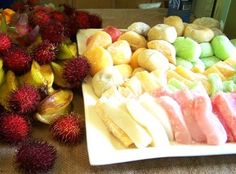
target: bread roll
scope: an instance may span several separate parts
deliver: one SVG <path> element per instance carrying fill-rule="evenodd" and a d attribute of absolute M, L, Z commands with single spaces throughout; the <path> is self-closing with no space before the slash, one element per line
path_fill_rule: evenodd
<path fill-rule="evenodd" d="M 175 28 L 177 32 L 177 36 L 182 36 L 184 31 L 185 26 L 184 25 L 184 24 L 182 20 L 179 16 L 171 16 L 164 18 L 164 24 L 168 24 L 167 25 L 175 27 Z"/>
<path fill-rule="evenodd" d="M 210 29 L 206 27 L 194 24 L 188 24 L 185 29 L 184 34 L 185 37 L 187 37 L 191 38 L 199 43 L 206 42 L 208 42 L 212 40 L 214 36 L 214 32 Z"/>
<path fill-rule="evenodd" d="M 110 52 L 111 56 L 112 56 L 113 62 L 115 65 L 129 63 L 131 59 L 132 52 L 129 44 L 126 40 L 119 40 L 113 43 L 107 48 L 108 52 Z"/>
<path fill-rule="evenodd" d="M 170 63 L 176 64 L 176 51 L 174 46 L 168 42 L 163 40 L 153 40 L 147 43 L 147 47 L 150 49 L 154 49 L 159 51 L 166 57 L 167 57 Z"/>
<path fill-rule="evenodd" d="M 169 42 L 172 43 L 176 40 L 177 37 L 177 33 L 175 27 L 164 24 L 158 24 L 156 25 L 150 29 L 147 36 L 149 41 L 154 40 L 164 40 Z"/>
<path fill-rule="evenodd" d="M 204 26 L 210 28 L 219 28 L 220 30 L 220 25 L 219 21 L 213 18 L 209 17 L 200 17 L 202 18 L 198 18 L 193 21 L 193 24 Z"/>
<path fill-rule="evenodd" d="M 127 29 L 130 31 L 134 31 L 139 34 L 145 36 L 146 36 L 150 28 L 151 27 L 147 24 L 143 22 L 135 22 L 131 24 Z"/>
<path fill-rule="evenodd" d="M 155 71 L 153 70 L 159 69 L 165 71 L 168 69 L 169 65 L 168 59 L 160 52 L 156 50 L 152 49 L 145 49 L 139 54 L 138 58 L 138 62 L 139 66 L 144 68 L 149 71 Z"/>
<path fill-rule="evenodd" d="M 147 41 L 146 41 L 145 37 L 144 37 L 141 35 L 133 31 L 129 31 L 124 33 L 119 37 L 119 40 L 124 40 L 128 41 L 129 45 L 130 44 L 132 51 L 134 51 L 138 49 L 139 48 L 145 48 L 146 46 Z"/>
<path fill-rule="evenodd" d="M 113 61 L 112 57 L 108 51 L 105 48 L 101 47 L 97 47 L 88 49 L 84 52 L 84 56 L 88 59 L 88 61 L 90 64 L 90 74 L 93 76 L 98 72 L 103 69 L 107 67 L 111 67 L 113 65 Z"/>
<path fill-rule="evenodd" d="M 119 64 L 121 65 L 116 65 L 113 67 L 117 68 L 122 75 L 124 79 L 126 79 L 130 77 L 131 77 L 133 69 L 132 68 L 129 64 Z"/>
<path fill-rule="evenodd" d="M 98 97 L 102 97 L 100 96 L 108 89 L 113 86 L 117 86 L 123 83 L 124 82 L 123 78 L 121 74 L 116 68 L 112 67 L 108 67 L 104 69 L 103 69 L 97 73 L 96 73 L 92 79 L 92 86 L 95 93 Z"/>

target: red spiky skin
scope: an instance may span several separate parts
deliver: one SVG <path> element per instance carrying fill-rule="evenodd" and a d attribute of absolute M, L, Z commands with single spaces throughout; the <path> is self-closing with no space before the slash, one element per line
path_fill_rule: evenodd
<path fill-rule="evenodd" d="M 33 6 L 38 4 L 40 0 L 27 0 L 27 2 L 26 3 L 32 6 Z"/>
<path fill-rule="evenodd" d="M 54 11 L 50 13 L 51 19 L 52 19 L 63 24 L 64 23 L 68 20 L 68 16 L 62 12 L 58 11 Z"/>
<path fill-rule="evenodd" d="M 32 60 L 31 56 L 24 50 L 21 48 L 15 47 L 10 49 L 8 49 L 5 54 L 4 52 L 3 61 L 4 65 L 8 70 L 12 70 L 14 72 L 18 74 L 21 74 L 28 71 L 29 70 L 31 66 Z"/>
<path fill-rule="evenodd" d="M 44 41 L 37 46 L 33 51 L 32 57 L 40 64 L 42 65 L 43 64 L 47 64 L 56 59 L 57 49 L 56 45 L 46 40 L 47 41 Z"/>
<path fill-rule="evenodd" d="M 95 15 L 91 14 L 93 15 L 90 14 L 89 16 L 90 28 L 102 28 L 102 20 L 99 16 Z"/>
<path fill-rule="evenodd" d="M 76 114 L 72 113 L 63 116 L 58 119 L 51 125 L 50 130 L 52 134 L 53 137 L 58 141 L 69 145 L 73 145 L 78 143 L 82 140 L 83 134 L 84 124 L 81 120 Z"/>
<path fill-rule="evenodd" d="M 80 29 L 85 29 L 90 27 L 89 13 L 85 11 L 75 11 L 74 16 L 74 20 L 75 26 L 76 26 Z"/>
<path fill-rule="evenodd" d="M 30 125 L 28 121 L 23 115 L 21 115 L 13 113 L 6 113 L 8 114 L 3 114 L 0 118 L 0 141 L 11 144 L 16 144 L 20 142 L 25 140 L 28 136 L 30 132 Z"/>
<path fill-rule="evenodd" d="M 55 147 L 42 140 L 31 140 L 24 143 L 20 146 L 18 147 L 16 157 L 16 161 L 17 165 L 20 169 L 26 173 L 32 174 L 39 173 L 46 173 L 52 169 L 56 160 L 57 154 Z"/>
<path fill-rule="evenodd" d="M 50 15 L 51 9 L 46 7 L 40 6 L 36 6 L 32 11 L 31 15 L 30 16 L 30 22 L 35 26 L 37 25 L 42 26 L 48 24 L 50 21 Z"/>
<path fill-rule="evenodd" d="M 8 102 L 9 106 L 9 109 L 13 112 L 15 112 L 21 114 L 29 114 L 35 111 L 41 99 L 41 96 L 38 90 L 35 88 L 31 86 L 23 86 L 10 94 Z"/>
<path fill-rule="evenodd" d="M 63 11 L 66 15 L 71 16 L 74 14 L 75 9 L 70 6 L 69 6 L 66 4 L 62 4 L 64 10 Z"/>
<path fill-rule="evenodd" d="M 11 7 L 11 9 L 15 11 L 20 12 L 24 11 L 26 7 L 24 6 L 27 5 L 23 2 L 15 2 Z"/>
<path fill-rule="evenodd" d="M 75 58 L 67 62 L 63 70 L 63 78 L 70 84 L 72 88 L 77 87 L 79 87 L 83 81 L 85 77 L 89 74 L 90 68 L 90 66 L 86 58 L 82 56 L 77 57 L 79 58 Z"/>
<path fill-rule="evenodd" d="M 42 27 L 40 33 L 41 31 L 41 33 L 43 40 L 47 40 L 53 43 L 57 43 L 56 44 L 60 43 L 65 40 L 65 31 L 64 27 L 61 23 L 57 22 L 53 21 L 55 22 L 50 22 L 50 23 Z"/>
<path fill-rule="evenodd" d="M 0 52 L 1 52 L 5 51 L 11 47 L 11 41 L 10 37 L 3 33 L 0 33 L 0 44 L 1 42 L 0 47 Z"/>

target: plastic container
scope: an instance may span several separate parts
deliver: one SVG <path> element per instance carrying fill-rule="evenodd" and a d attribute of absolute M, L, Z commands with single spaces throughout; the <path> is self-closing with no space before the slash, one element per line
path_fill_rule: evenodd
<path fill-rule="evenodd" d="M 168 16 L 174 15 L 179 16 L 183 19 L 184 22 L 189 22 L 190 20 L 190 18 L 192 10 L 192 1 L 194 0 L 169 0 L 168 11 Z"/>

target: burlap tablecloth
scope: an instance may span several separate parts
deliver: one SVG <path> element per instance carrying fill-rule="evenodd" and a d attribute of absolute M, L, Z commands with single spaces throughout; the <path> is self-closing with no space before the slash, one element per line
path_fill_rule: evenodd
<path fill-rule="evenodd" d="M 57 174 L 118 174 L 122 173 L 127 174 L 153 174 L 157 173 L 164 174 L 168 173 L 173 174 L 187 174 L 191 173 L 202 174 L 215 174 L 236 173 L 236 155 L 201 157 L 173 158 L 153 159 L 146 160 L 124 163 L 101 166 L 91 166 L 89 163 L 85 137 L 81 144 L 71 147 L 60 144 L 54 141 L 48 131 L 48 126 L 38 123 L 34 127 L 32 134 L 33 137 L 37 138 L 41 138 L 48 141 L 56 147 L 58 152 L 58 157 L 54 167 L 50 173 Z M 105 25 L 114 25 L 120 28 L 124 28 L 134 21 L 144 21 L 151 25 L 154 25 L 162 22 L 163 18 L 166 14 L 166 9 L 152 10 L 137 10 L 132 9 L 128 10 L 124 9 L 115 10 L 109 9 L 98 9 L 100 10 L 90 9 L 89 11 L 96 13 L 102 16 Z M 10 147 L 6 145 L 0 144 L 0 174 L 17 174 L 19 173 L 14 162 L 14 157 L 16 149 L 14 147 Z M 83 115 L 83 105 L 82 96 L 75 98 L 74 107 L 75 105 L 77 112 Z"/>

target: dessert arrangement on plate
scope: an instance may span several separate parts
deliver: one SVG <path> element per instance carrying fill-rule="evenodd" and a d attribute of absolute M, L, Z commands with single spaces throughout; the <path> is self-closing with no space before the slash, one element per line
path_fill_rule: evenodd
<path fill-rule="evenodd" d="M 187 145 L 199 147 L 206 146 L 206 150 L 198 155 L 222 154 L 226 153 L 218 149 L 209 153 L 208 148 L 214 146 L 222 147 L 231 143 L 235 142 L 235 92 L 236 86 L 235 75 L 236 55 L 235 40 L 229 40 L 220 29 L 220 25 L 218 21 L 212 18 L 203 17 L 195 20 L 189 24 L 184 23 L 179 16 L 171 16 L 164 19 L 164 23 L 150 26 L 143 22 L 135 22 L 126 29 L 120 30 L 114 27 L 108 27 L 102 30 L 91 29 L 81 30 L 77 35 L 79 53 L 86 57 L 91 67 L 90 72 L 91 77 L 86 80 L 83 85 L 88 147 L 89 153 L 91 158 L 90 163 L 96 164 L 111 163 L 133 160 L 150 158 L 148 153 L 142 157 L 127 159 L 123 158 L 112 160 L 114 154 L 107 156 L 107 161 L 99 162 L 103 157 L 99 158 L 93 145 L 93 135 L 101 138 L 95 141 L 109 141 L 114 151 L 124 149 L 145 151 L 145 149 L 153 147 L 162 150 L 182 145 L 182 150 Z M 189 152 L 175 155 L 178 156 L 194 156 L 199 154 Z M 104 126 L 97 127 L 98 117 Z M 163 157 L 173 155 L 170 153 L 166 153 Z M 157 154 L 151 157 L 161 157 Z M 106 138 L 98 134 L 105 134 Z M 102 153 L 106 153 L 107 146 Z"/>

